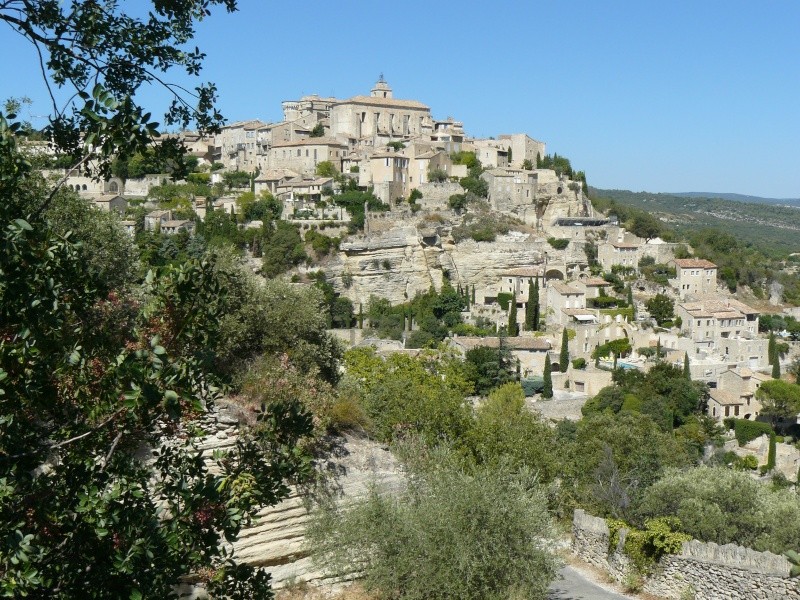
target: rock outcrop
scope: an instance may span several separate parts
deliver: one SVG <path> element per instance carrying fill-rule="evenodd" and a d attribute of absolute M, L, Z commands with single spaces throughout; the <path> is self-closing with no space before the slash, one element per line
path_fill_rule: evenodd
<path fill-rule="evenodd" d="M 302 581 L 317 584 L 327 581 L 325 575 L 315 567 L 305 546 L 305 527 L 309 520 L 309 504 L 300 490 L 295 489 L 288 498 L 276 505 L 262 509 L 251 525 L 243 529 L 233 547 L 237 560 L 244 563 L 267 568 L 272 575 L 274 587 L 281 587 L 289 582 Z M 372 483 L 393 487 L 402 485 L 401 470 L 396 460 L 386 447 L 359 436 L 350 435 L 331 440 L 329 455 L 319 466 L 329 477 L 332 486 L 345 502 L 364 496 Z M 234 404 L 220 403 L 219 407 L 204 417 L 201 425 L 208 433 L 199 446 L 209 456 L 216 450 L 226 451 L 235 444 L 240 422 L 246 420 L 246 414 Z M 197 594 L 197 589 L 186 592 L 186 598 Z"/>

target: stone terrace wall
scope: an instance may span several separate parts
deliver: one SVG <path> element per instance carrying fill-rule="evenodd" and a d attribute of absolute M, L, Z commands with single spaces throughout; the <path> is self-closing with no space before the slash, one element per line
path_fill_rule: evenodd
<path fill-rule="evenodd" d="M 789 577 L 790 565 L 786 559 L 768 552 L 759 552 L 731 544 L 722 546 L 712 543 L 704 543 L 695 540 L 684 544 L 681 554 L 664 557 L 652 576 L 648 578 L 644 588 L 645 592 L 664 598 L 680 599 L 693 592 L 695 600 L 716 600 L 720 598 L 735 600 L 763 600 L 800 599 L 800 580 Z M 604 519 L 594 517 L 579 509 L 574 513 L 573 528 L 573 552 L 583 560 L 607 571 L 620 582 L 632 566 L 622 552 L 624 536 L 621 531 L 620 542 L 613 552 L 609 552 L 610 533 Z"/>

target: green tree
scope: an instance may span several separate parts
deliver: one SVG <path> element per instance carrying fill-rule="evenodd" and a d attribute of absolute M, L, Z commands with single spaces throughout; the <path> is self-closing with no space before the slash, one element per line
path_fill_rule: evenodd
<path fill-rule="evenodd" d="M 522 164 L 522 169 L 527 170 L 533 170 L 534 166 L 531 160 L 529 159 L 525 159 Z"/>
<path fill-rule="evenodd" d="M 317 123 L 312 129 L 308 137 L 315 138 L 323 137 L 325 132 L 323 123 Z"/>
<path fill-rule="evenodd" d="M 683 371 L 684 377 L 688 380 L 692 381 L 691 380 L 690 361 L 689 362 L 688 352 L 685 352 Z"/>
<path fill-rule="evenodd" d="M 500 337 L 497 348 L 486 346 L 478 346 L 469 350 L 465 354 L 465 359 L 469 379 L 474 384 L 475 392 L 484 395 L 493 389 L 512 380 L 512 368 L 510 352 Z"/>
<path fill-rule="evenodd" d="M 236 9 L 236 0 L 208 0 L 179 3 L 156 3 L 146 17 L 136 16 L 113 4 L 79 1 L 66 5 L 55 0 L 15 1 L 4 4 L 0 12 L 0 19 L 30 42 L 47 59 L 43 68 L 54 86 L 69 88 L 74 100 L 51 114 L 45 132 L 63 154 L 71 156 L 75 167 L 88 169 L 90 163 L 104 177 L 110 175 L 114 157 L 126 158 L 152 148 L 161 161 L 169 159 L 173 174 L 182 176 L 186 172 L 182 146 L 173 138 L 163 138 L 154 147 L 152 143 L 159 125 L 151 120 L 151 114 L 138 105 L 136 91 L 144 84 L 162 85 L 174 99 L 165 118 L 165 124 L 186 128 L 193 120 L 201 132 L 217 131 L 223 117 L 213 108 L 217 90 L 213 84 L 200 85 L 190 94 L 183 94 L 184 87 L 165 84 L 162 75 L 174 69 L 184 70 L 189 76 L 197 76 L 202 67 L 203 53 L 191 46 L 195 23 L 215 5 L 224 5 L 230 12 Z"/>
<path fill-rule="evenodd" d="M 569 340 L 568 331 L 566 327 L 563 330 L 562 335 L 561 346 L 559 358 L 559 369 L 561 373 L 566 372 L 569 365 L 569 349 L 568 344 Z"/>
<path fill-rule="evenodd" d="M 544 387 L 542 393 L 544 398 L 548 399 L 553 397 L 552 374 L 551 372 L 552 370 L 549 352 L 546 356 L 545 360 L 543 376 L 544 382 Z"/>
<path fill-rule="evenodd" d="M 774 331 L 770 331 L 770 334 L 768 340 L 768 363 L 772 366 L 775 362 L 777 353 L 776 350 L 776 342 L 774 334 Z"/>
<path fill-rule="evenodd" d="M 659 236 L 661 234 L 663 227 L 660 221 L 649 213 L 643 212 L 637 212 L 629 224 L 629 229 L 633 234 L 645 239 L 647 241 Z"/>
<path fill-rule="evenodd" d="M 172 595 L 180 575 L 206 573 L 211 594 L 242 598 L 271 598 L 267 572 L 238 565 L 225 548 L 261 506 L 277 502 L 288 494 L 287 479 L 300 479 L 309 472 L 310 458 L 298 443 L 311 432 L 311 417 L 293 400 L 269 408 L 255 428 L 243 432 L 225 455 L 212 458 L 213 468 L 205 465 L 196 435 L 198 419 L 212 408 L 220 382 L 212 361 L 219 342 L 219 322 L 226 309 L 226 283 L 212 261 L 195 261 L 150 272 L 134 295 L 114 288 L 100 271 L 90 271 L 70 236 L 59 235 L 43 216 L 56 203 L 60 185 L 46 189 L 14 145 L 19 125 L 0 115 L 0 328 L 0 441 L 0 530 L 0 589 L 5 596 L 63 598 L 163 598 Z M 54 86 L 64 86 L 72 102 L 51 114 L 47 137 L 72 160 L 71 166 L 108 177 L 114 157 L 124 159 L 147 149 L 158 132 L 150 115 L 135 103 L 141 84 L 161 82 L 161 75 L 176 67 L 196 76 L 204 55 L 191 45 L 195 22 L 219 4 L 235 10 L 234 0 L 154 2 L 129 14 L 121 2 L 35 0 L 3 3 L 0 18 L 36 46 Z M 196 89 L 197 110 L 180 97 L 167 114 L 166 125 L 187 126 L 192 119 L 202 132 L 222 122 L 213 106 L 215 88 L 207 84 Z M 187 171 L 181 147 L 173 138 L 163 138 L 152 148 L 161 162 L 169 156 L 172 176 Z M 139 451 L 149 448 L 156 450 L 143 461 Z"/>
<path fill-rule="evenodd" d="M 461 440 L 469 427 L 470 423 L 470 410 L 464 399 L 464 394 L 471 388 L 462 371 L 453 364 L 456 359 L 440 358 L 432 351 L 425 351 L 416 356 L 394 354 L 385 361 L 376 356 L 373 349 L 347 351 L 344 358 L 347 374 L 361 382 L 361 401 L 366 413 L 371 420 L 374 434 L 383 441 L 389 441 L 398 436 L 414 433 L 431 444 L 440 439 Z"/>
<path fill-rule="evenodd" d="M 510 464 L 517 467 L 526 467 L 538 471 L 542 482 L 549 482 L 557 475 L 558 462 L 552 452 L 555 441 L 552 429 L 535 413 L 525 408 L 525 393 L 518 382 L 510 382 L 493 390 L 486 401 L 476 409 L 475 421 L 467 437 L 468 447 L 477 462 L 481 464 Z"/>
<path fill-rule="evenodd" d="M 513 337 L 518 335 L 517 312 L 517 306 L 516 297 L 514 293 L 509 303 L 508 324 L 507 329 L 508 335 Z"/>
<path fill-rule="evenodd" d="M 337 171 L 334 165 L 331 161 L 323 161 L 318 163 L 316 167 L 316 172 L 317 176 L 322 177 L 333 177 L 337 175 Z"/>
<path fill-rule="evenodd" d="M 780 362 L 779 357 L 776 352 L 772 366 L 771 376 L 775 379 L 780 379 L 781 377 Z"/>
<path fill-rule="evenodd" d="M 409 461 L 411 475 L 402 490 L 396 493 L 382 488 L 373 489 L 366 499 L 345 509 L 329 504 L 310 529 L 311 545 L 330 575 L 350 573 L 356 564 L 363 574 L 365 587 L 383 597 L 482 600 L 497 600 L 510 597 L 543 598 L 556 572 L 556 559 L 546 548 L 553 531 L 545 494 L 530 470 L 501 463 L 466 469 L 455 451 L 439 448 L 432 450 L 416 450 Z"/>
<path fill-rule="evenodd" d="M 666 295 L 659 293 L 645 303 L 647 309 L 651 316 L 655 319 L 659 326 L 673 319 L 674 315 L 674 301 Z"/>
<path fill-rule="evenodd" d="M 539 306 L 538 279 L 534 280 L 533 278 L 529 280 L 528 293 L 528 302 L 526 303 L 525 314 L 525 329 L 528 331 L 538 331 Z"/>
<path fill-rule="evenodd" d="M 775 428 L 779 421 L 795 417 L 800 411 L 800 386 L 778 379 L 773 379 L 762 384 L 755 394 L 762 404 L 761 415 L 770 419 L 772 424 Z"/>

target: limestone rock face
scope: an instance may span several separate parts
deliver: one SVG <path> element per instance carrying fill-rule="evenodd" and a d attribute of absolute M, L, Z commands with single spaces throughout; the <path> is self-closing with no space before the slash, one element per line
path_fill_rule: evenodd
<path fill-rule="evenodd" d="M 325 575 L 314 568 L 305 545 L 305 527 L 309 520 L 309 508 L 299 490 L 293 490 L 289 498 L 276 505 L 262 509 L 252 524 L 241 531 L 239 537 L 232 545 L 238 561 L 255 566 L 265 567 L 272 575 L 274 587 L 281 587 L 290 581 L 304 581 L 318 584 L 326 581 Z M 402 485 L 403 477 L 399 464 L 387 448 L 363 437 L 350 435 L 332 440 L 332 450 L 319 469 L 328 475 L 329 484 L 341 497 L 341 502 L 347 502 L 364 496 L 372 483 L 393 489 Z M 215 449 L 224 451 L 234 446 L 240 423 L 248 417 L 237 406 L 220 403 L 214 411 L 205 416 L 201 424 L 207 434 L 199 446 L 209 458 Z M 184 598 L 203 597 L 202 591 L 195 586 L 187 585 L 181 591 Z"/>
<path fill-rule="evenodd" d="M 467 240 L 457 244 L 433 240 L 428 230 L 422 231 L 413 225 L 405 224 L 340 244 L 340 254 L 326 265 L 326 276 L 340 294 L 365 307 L 372 295 L 388 299 L 394 304 L 405 302 L 419 292 L 425 292 L 432 286 L 437 290 L 441 289 L 444 271 L 448 272 L 453 285 L 476 286 L 476 300 L 480 303 L 485 295 L 495 296 L 501 274 L 510 269 L 543 263 L 546 242 L 527 233 L 513 232 L 499 237 L 493 242 L 479 242 Z"/>

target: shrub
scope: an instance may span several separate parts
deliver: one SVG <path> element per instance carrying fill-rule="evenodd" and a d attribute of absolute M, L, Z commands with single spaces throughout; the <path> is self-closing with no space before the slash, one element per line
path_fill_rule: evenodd
<path fill-rule="evenodd" d="M 553 530 L 547 507 L 547 499 L 536 479 L 527 469 L 513 469 L 503 464 L 464 469 L 455 451 L 443 449 L 425 450 L 416 448 L 407 462 L 412 475 L 401 492 L 374 487 L 366 499 L 344 510 L 331 503 L 318 512 L 309 530 L 310 547 L 327 571 L 334 576 L 352 572 L 355 567 L 363 574 L 364 587 L 382 596 L 410 598 L 483 600 L 505 598 L 543 598 L 550 583 L 556 575 L 557 561 L 548 549 Z"/>
<path fill-rule="evenodd" d="M 502 292 L 498 293 L 497 300 L 503 310 L 508 310 L 511 301 L 514 296 L 510 293 Z"/>
<path fill-rule="evenodd" d="M 733 430 L 735 425 L 736 419 L 732 417 L 727 417 L 723 419 L 723 424 L 726 430 Z"/>
<path fill-rule="evenodd" d="M 572 361 L 572 365 L 574 369 L 585 369 L 586 365 L 586 360 L 583 358 L 577 358 Z"/>
<path fill-rule="evenodd" d="M 765 434 L 769 435 L 774 432 L 769 424 L 757 421 L 752 421 L 744 419 L 735 419 L 734 428 L 736 438 L 740 446 L 743 446 L 747 443 Z"/>
<path fill-rule="evenodd" d="M 569 239 L 557 238 L 550 237 L 547 241 L 554 249 L 558 250 L 562 250 L 566 249 L 569 244 L 570 240 Z"/>

